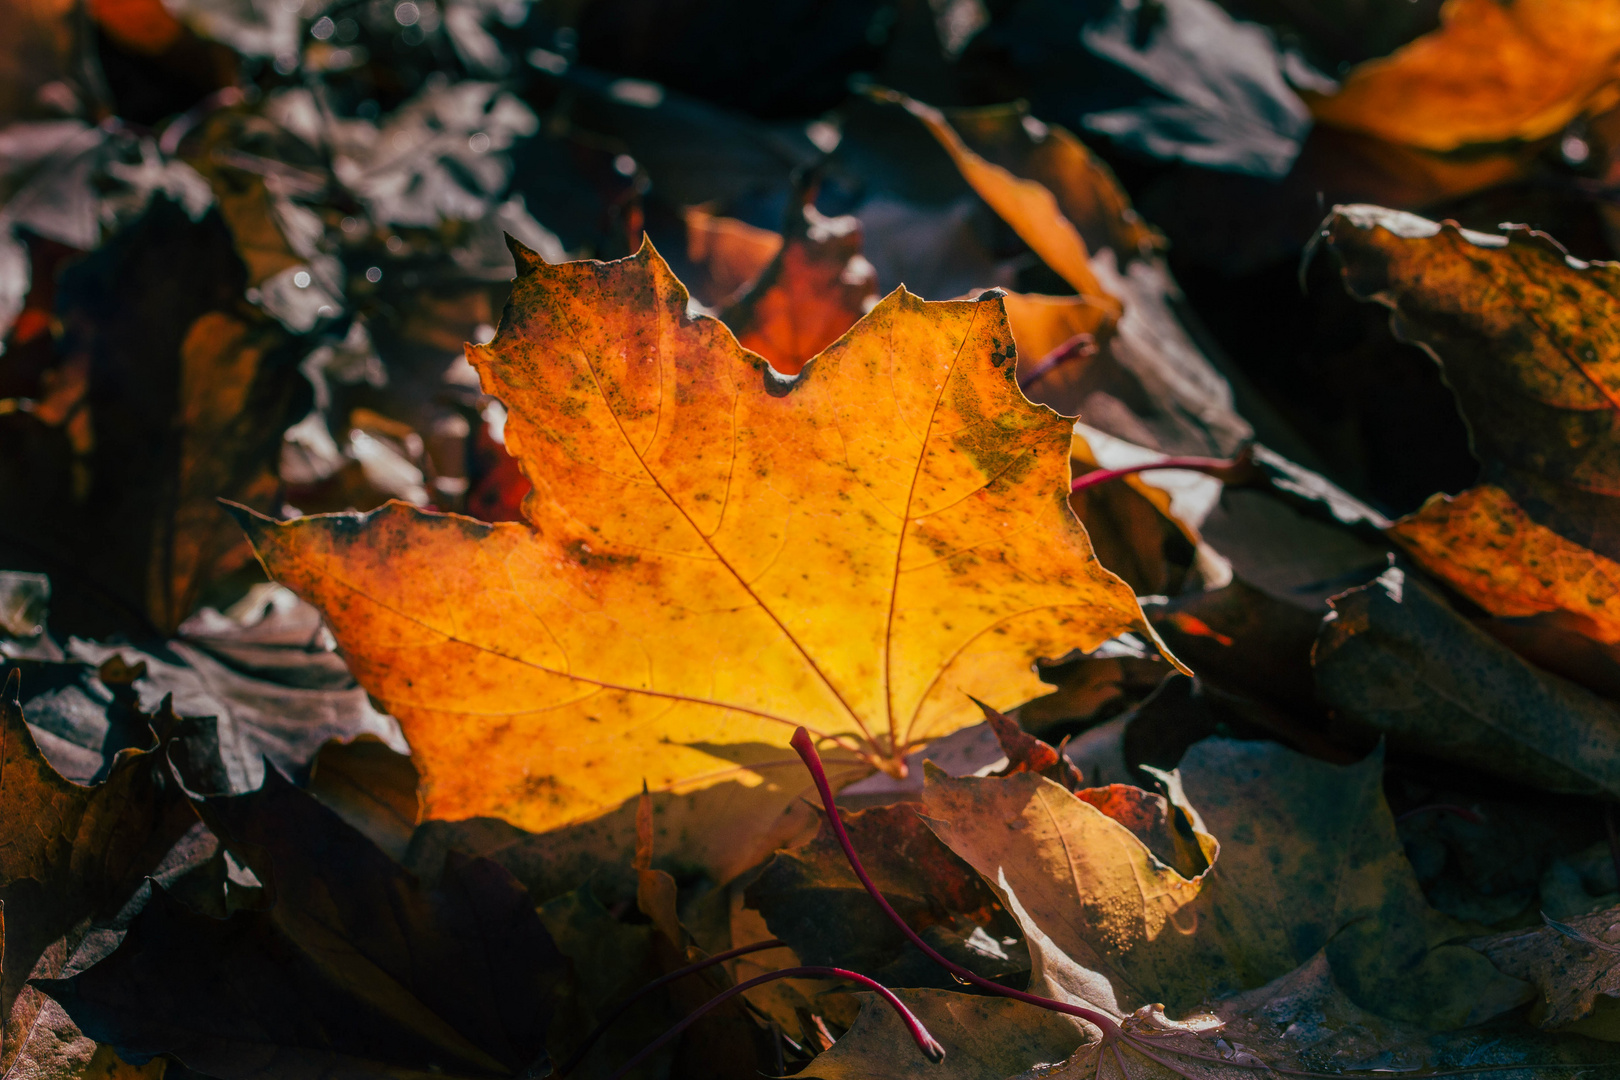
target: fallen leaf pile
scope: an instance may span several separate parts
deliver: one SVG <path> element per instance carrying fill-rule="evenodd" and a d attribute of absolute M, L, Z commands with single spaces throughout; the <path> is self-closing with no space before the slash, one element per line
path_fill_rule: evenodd
<path fill-rule="evenodd" d="M 1620 16 L 1602 0 L 1118 0 L 770 5 L 456 0 L 40 0 L 0 12 L 0 1080 L 307 1080 L 312 1077 L 913 1080 L 1237 1080 L 1258 1075 L 1620 1077 L 1620 226 Z"/>

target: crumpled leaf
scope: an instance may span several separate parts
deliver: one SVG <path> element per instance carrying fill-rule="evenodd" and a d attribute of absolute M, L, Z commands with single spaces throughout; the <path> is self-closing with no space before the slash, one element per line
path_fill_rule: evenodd
<path fill-rule="evenodd" d="M 1554 134 L 1582 113 L 1599 113 L 1620 99 L 1620 12 L 1604 0 L 1450 0 L 1441 9 L 1442 26 L 1383 58 L 1365 62 L 1349 73 L 1337 93 L 1310 96 L 1311 111 L 1318 121 L 1426 149 L 1446 152 L 1466 145 L 1537 139 Z"/>
<path fill-rule="evenodd" d="M 0 818 L 14 825 L 0 854 L 0 901 L 4 906 L 4 953 L 0 968 L 0 1016 L 10 1028 L 0 1054 L 0 1071 L 11 1070 L 24 1046 L 13 1010 L 28 1009 L 36 1021 L 46 1003 L 26 983 L 50 948 L 66 951 L 62 939 L 90 917 L 112 918 L 194 820 L 160 758 L 148 727 L 146 745 L 120 752 L 103 782 L 87 788 L 63 777 L 42 754 L 25 721 L 19 699 L 21 674 L 13 669 L 0 696 L 0 761 Z"/>
<path fill-rule="evenodd" d="M 269 573 L 323 608 L 360 681 L 402 721 L 421 775 L 425 814 L 435 817 L 499 816 L 531 831 L 590 821 L 635 795 L 644 776 L 656 790 L 773 783 L 794 765 L 782 747 L 800 722 L 843 750 L 836 761 L 847 773 L 864 761 L 899 761 L 910 748 L 976 720 L 965 690 L 990 701 L 1025 698 L 1041 688 L 1029 661 L 1091 646 L 1143 621 L 1130 590 L 1097 564 L 1066 503 L 1068 423 L 1025 402 L 1013 381 L 1012 346 L 999 302 L 927 304 L 898 290 L 791 381 L 743 352 L 719 323 L 686 315 L 687 295 L 650 246 L 628 261 L 550 266 L 518 247 L 522 270 L 496 343 L 469 353 L 509 412 L 505 438 L 535 485 L 522 522 L 489 525 L 392 504 L 368 516 L 246 521 Z M 724 852 L 707 847 L 705 859 L 739 870 L 754 858 L 733 836 Z"/>
<path fill-rule="evenodd" d="M 1620 709 L 1589 691 L 1534 667 L 1453 612 L 1437 592 L 1420 578 L 1394 566 L 1369 585 L 1350 590 L 1331 601 L 1334 611 L 1322 625 L 1311 660 L 1322 700 L 1346 722 L 1387 734 L 1395 744 L 1546 790 L 1589 794 L 1620 793 Z"/>
<path fill-rule="evenodd" d="M 1075 224 L 1065 217 L 1056 197 L 1046 186 L 1034 180 L 1024 179 L 1005 168 L 989 162 L 969 148 L 938 109 L 897 92 L 885 91 L 882 96 L 901 105 L 925 125 L 948 153 L 972 188 L 1054 272 L 1090 303 L 1118 315 L 1119 305 L 1091 270 L 1086 244 Z"/>
<path fill-rule="evenodd" d="M 1545 1029 L 1563 1028 L 1592 1016 L 1600 998 L 1620 999 L 1620 944 L 1614 941 L 1620 921 L 1620 908 L 1611 908 L 1558 922 L 1544 915 L 1544 927 L 1510 931 L 1472 942 L 1505 973 L 1533 984 L 1542 996 L 1533 1018 L 1538 1026 Z M 1598 1011 L 1611 1015 L 1612 1005 Z M 1606 1027 L 1612 1030 L 1612 1017 Z"/>
<path fill-rule="evenodd" d="M 841 815 L 878 888 L 908 923 L 938 951 L 988 978 L 1028 970 L 1028 959 L 1017 938 L 1017 928 L 989 887 L 932 833 L 919 815 L 919 803 L 903 802 Z M 950 976 L 910 945 L 891 922 L 872 917 L 871 898 L 854 875 L 825 821 L 813 838 L 778 853 L 746 888 L 746 904 L 760 912 L 773 934 L 788 943 L 803 964 L 844 966 L 867 974 L 888 986 L 954 988 Z"/>
<path fill-rule="evenodd" d="M 1434 354 L 1468 424 L 1472 451 L 1485 467 L 1481 480 L 1499 486 L 1537 522 L 1611 559 L 1620 557 L 1620 529 L 1611 499 L 1620 491 L 1620 340 L 1613 327 L 1620 322 L 1620 268 L 1574 260 L 1546 236 L 1516 227 L 1503 236 L 1467 231 L 1412 215 L 1366 206 L 1338 207 L 1324 225 L 1323 240 L 1340 261 L 1347 289 L 1357 297 L 1389 306 L 1397 333 Z M 1489 591 L 1477 600 L 1490 609 Z"/>
<path fill-rule="evenodd" d="M 1347 768 L 1314 761 L 1272 744 L 1208 738 L 1188 751 L 1177 774 L 1164 774 L 1170 799 L 1119 787 L 1074 795 L 1035 775 L 953 779 L 931 771 L 924 799 L 931 828 L 995 887 L 1026 933 L 1034 968 L 1031 987 L 1121 1015 L 1158 1001 L 1175 1012 L 1285 974 L 1324 947 L 1336 975 L 1354 1002 L 1385 1015 L 1447 1029 L 1486 1019 L 1522 1001 L 1522 986 L 1480 966 L 1468 948 L 1450 944 L 1461 928 L 1426 906 L 1380 791 L 1381 754 Z"/>
<path fill-rule="evenodd" d="M 400 1076 L 431 1072 L 454 1076 L 510 1075 L 543 1063 L 545 1030 L 563 972 L 562 959 L 521 885 L 487 860 L 454 856 L 436 886 L 424 886 L 331 812 L 271 770 L 262 789 L 246 795 L 208 799 L 202 811 L 229 847 L 267 883 L 275 900 L 267 910 L 240 910 L 223 920 L 192 911 L 163 889 L 155 890 L 115 953 L 79 976 L 40 983 L 85 1032 L 139 1060 L 165 1053 L 222 1080 L 337 1070 Z"/>

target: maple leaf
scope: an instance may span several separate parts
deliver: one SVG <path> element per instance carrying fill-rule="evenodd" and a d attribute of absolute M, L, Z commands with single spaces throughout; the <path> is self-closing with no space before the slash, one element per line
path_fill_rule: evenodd
<path fill-rule="evenodd" d="M 977 719 L 968 692 L 989 700 L 1022 700 L 1043 688 L 1029 664 L 1146 624 L 1130 590 L 1097 563 L 1066 502 L 1068 423 L 1019 394 L 1004 313 L 998 301 L 926 303 L 898 289 L 793 380 L 741 349 L 721 323 L 687 314 L 687 293 L 650 245 L 626 261 L 551 266 L 514 244 L 521 269 L 500 334 L 468 355 L 509 411 L 505 437 L 534 485 L 522 523 L 485 524 L 393 503 L 365 517 L 323 516 L 284 523 L 243 517 L 268 572 L 324 610 L 359 680 L 402 721 L 421 775 L 426 817 L 494 816 L 537 832 L 598 817 L 636 794 L 644 777 L 655 789 L 697 790 L 731 780 L 751 789 L 768 779 L 797 723 L 839 748 L 846 773 L 877 764 L 896 770 L 908 750 Z M 709 845 L 708 857 L 739 871 L 753 853 L 718 834 L 686 842 Z"/>
<path fill-rule="evenodd" d="M 1333 95 L 1307 94 L 1311 110 L 1318 121 L 1426 149 L 1446 152 L 1466 145 L 1537 139 L 1556 133 L 1583 112 L 1601 112 L 1615 101 L 1617 76 L 1615 57 L 1620 48 L 1620 12 L 1604 0 L 1449 0 L 1441 10 L 1442 26 L 1389 55 L 1357 66 Z"/>

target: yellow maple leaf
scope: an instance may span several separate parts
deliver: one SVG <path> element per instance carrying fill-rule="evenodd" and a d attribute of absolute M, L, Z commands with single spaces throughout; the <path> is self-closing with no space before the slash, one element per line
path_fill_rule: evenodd
<path fill-rule="evenodd" d="M 1013 343 L 1000 299 L 929 303 L 898 289 L 793 379 L 775 373 L 716 320 L 690 313 L 687 291 L 649 244 L 627 260 L 550 265 L 516 244 L 519 273 L 500 333 L 468 356 L 509 411 L 506 441 L 534 486 L 520 522 L 490 524 L 393 503 L 371 513 L 246 523 L 269 573 L 323 609 L 360 682 L 399 719 L 412 745 L 426 817 L 497 817 L 535 832 L 593 820 L 636 797 L 644 777 L 656 793 L 729 785 L 779 787 L 782 806 L 801 790 L 798 760 L 784 750 L 797 724 L 811 729 L 851 778 L 875 766 L 898 772 L 907 751 L 981 718 L 970 695 L 1008 707 L 1043 690 L 1030 661 L 1148 628 L 1130 588 L 1099 564 L 1068 502 L 1070 423 L 1018 392 Z M 722 830 L 686 838 L 684 853 L 714 867 L 743 868 L 745 838 Z"/>

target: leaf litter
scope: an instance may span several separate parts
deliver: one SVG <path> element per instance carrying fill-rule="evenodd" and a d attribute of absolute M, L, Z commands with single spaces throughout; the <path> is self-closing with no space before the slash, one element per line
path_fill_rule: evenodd
<path fill-rule="evenodd" d="M 1235 1077 L 1255 1074 L 1601 1076 L 1615 1072 L 1616 827 L 1611 305 L 1617 134 L 1612 14 L 1595 2 L 1369 3 L 1350 18 L 1261 3 L 902 4 L 792 20 L 732 5 L 354 4 L 33 4 L 0 25 L 0 475 L 0 671 L 5 676 L 0 1073 L 31 1078 L 398 1076 Z"/>

